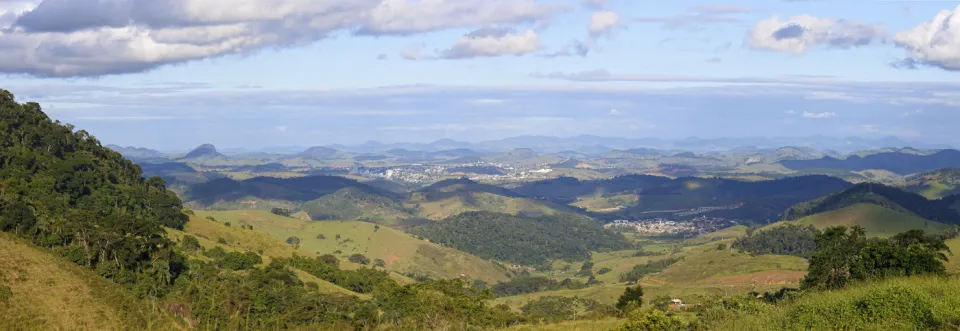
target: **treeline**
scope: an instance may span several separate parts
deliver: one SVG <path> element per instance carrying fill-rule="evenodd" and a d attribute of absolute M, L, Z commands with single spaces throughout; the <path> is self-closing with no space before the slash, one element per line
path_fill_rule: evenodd
<path fill-rule="evenodd" d="M 524 294 L 529 293 L 558 290 L 563 289 L 579 289 L 586 288 L 588 284 L 578 280 L 568 278 L 558 282 L 556 279 L 539 276 L 525 276 L 521 275 L 513 278 L 506 282 L 499 282 L 491 287 L 492 292 L 500 297 Z M 595 280 L 591 285 L 598 284 Z"/>
<path fill-rule="evenodd" d="M 606 230 L 589 218 L 577 215 L 563 214 L 535 217 L 528 217 L 489 212 L 467 212 L 439 221 L 416 227 L 410 230 L 413 235 L 429 239 L 434 242 L 450 246 L 484 258 L 501 260 L 530 265 L 539 265 L 550 259 L 579 260 L 589 260 L 591 251 L 626 249 L 632 247 L 621 234 Z"/>
<path fill-rule="evenodd" d="M 650 261 L 644 264 L 636 265 L 629 271 L 620 275 L 620 282 L 637 282 L 645 276 L 651 274 L 660 272 L 676 262 L 680 261 L 681 258 L 673 257 L 665 259 Z"/>
<path fill-rule="evenodd" d="M 895 187 L 873 183 L 860 183 L 849 189 L 814 200 L 798 204 L 788 209 L 783 216 L 783 220 L 795 220 L 811 215 L 838 209 L 860 203 L 869 203 L 878 205 L 901 212 L 912 213 L 929 220 L 951 224 L 960 224 L 960 214 L 952 206 L 959 198 L 955 196 L 937 200 L 929 200 L 918 194 L 905 191 Z"/>
<path fill-rule="evenodd" d="M 787 224 L 782 226 L 778 226 L 765 230 L 757 231 L 750 229 L 745 237 L 739 238 L 732 243 L 732 247 L 749 253 L 758 255 L 765 254 L 789 255 L 809 258 L 816 248 L 816 244 L 815 237 L 821 232 L 811 225 L 807 226 L 803 226 L 794 224 Z"/>

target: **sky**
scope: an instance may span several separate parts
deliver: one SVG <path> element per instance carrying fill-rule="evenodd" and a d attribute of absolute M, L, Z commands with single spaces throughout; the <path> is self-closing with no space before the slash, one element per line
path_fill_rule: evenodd
<path fill-rule="evenodd" d="M 83 128 L 104 143 L 179 151 L 205 143 L 234 148 L 300 145 L 356 144 L 373 139 L 382 142 L 427 142 L 443 138 L 476 142 L 522 135 L 573 136 L 583 134 L 620 137 L 677 139 L 686 137 L 803 136 L 813 135 L 878 137 L 895 136 L 907 140 L 960 146 L 956 127 L 960 120 L 960 1 L 822 1 L 474 0 L 0 0 L 0 87 L 14 93 L 20 102 L 37 101 L 52 118 Z"/>

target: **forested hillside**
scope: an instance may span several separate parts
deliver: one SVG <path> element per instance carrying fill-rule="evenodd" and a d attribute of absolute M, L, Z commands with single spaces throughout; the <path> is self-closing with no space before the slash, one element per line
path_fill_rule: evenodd
<path fill-rule="evenodd" d="M 937 199 L 956 194 L 960 194 L 960 168 L 946 168 L 937 170 L 908 177 L 903 185 L 904 189 L 913 192 L 920 194 L 929 199 Z"/>
<path fill-rule="evenodd" d="M 591 251 L 604 250 L 625 249 L 631 246 L 622 235 L 604 229 L 590 219 L 582 216 L 563 214 L 535 217 L 528 217 L 489 212 L 468 212 L 414 228 L 410 231 L 415 235 L 483 257 L 531 265 L 540 264 L 549 259 L 580 260 L 589 259 Z"/>

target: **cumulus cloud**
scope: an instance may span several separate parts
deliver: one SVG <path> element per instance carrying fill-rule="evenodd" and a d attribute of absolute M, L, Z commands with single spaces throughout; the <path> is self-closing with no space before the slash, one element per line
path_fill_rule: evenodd
<path fill-rule="evenodd" d="M 845 49 L 855 47 L 864 46 L 881 39 L 886 35 L 886 28 L 881 25 L 869 24 L 851 20 L 820 18 L 808 15 L 797 15 L 782 21 L 778 15 L 759 22 L 750 29 L 745 43 L 752 48 L 798 54 L 806 52 L 808 48 L 820 46 Z"/>
<path fill-rule="evenodd" d="M 538 35 L 533 30 L 527 30 L 521 33 L 515 33 L 511 29 L 501 28 L 483 28 L 471 32 L 458 39 L 452 47 L 442 52 L 441 57 L 449 59 L 460 59 L 480 57 L 491 57 L 507 55 L 522 55 L 540 50 L 541 47 Z"/>
<path fill-rule="evenodd" d="M 923 23 L 911 29 L 896 33 L 893 38 L 896 45 L 908 51 L 909 57 L 898 63 L 894 66 L 914 69 L 919 65 L 932 66 L 947 70 L 956 71 L 960 70 L 960 5 L 953 11 L 944 10 L 937 14 L 931 21 Z"/>
<path fill-rule="evenodd" d="M 805 111 L 802 113 L 802 117 L 807 118 L 814 118 L 818 119 L 831 118 L 835 117 L 838 115 L 834 112 L 826 112 L 816 113 Z"/>
<path fill-rule="evenodd" d="M 620 26 L 620 15 L 612 11 L 599 11 L 592 14 L 591 17 L 588 30 L 591 37 L 594 38 L 609 34 L 614 29 Z"/>
<path fill-rule="evenodd" d="M 613 116 L 623 115 L 624 113 L 624 112 L 617 109 L 611 109 L 608 113 L 608 115 Z"/>
<path fill-rule="evenodd" d="M 94 76 L 145 71 L 162 65 L 233 54 L 252 52 L 271 47 L 293 47 L 315 42 L 338 32 L 347 32 L 359 35 L 405 35 L 446 29 L 542 22 L 567 6 L 556 2 L 541 2 L 530 0 L 243 0 L 228 1 L 208 0 L 44 0 L 31 9 L 15 12 L 0 12 L 0 73 L 20 73 L 41 76 Z"/>

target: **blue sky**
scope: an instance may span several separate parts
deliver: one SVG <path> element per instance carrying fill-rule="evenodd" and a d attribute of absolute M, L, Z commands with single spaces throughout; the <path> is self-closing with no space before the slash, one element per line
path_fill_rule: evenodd
<path fill-rule="evenodd" d="M 90 131 L 105 143 L 180 150 L 208 142 L 224 148 L 357 143 L 368 140 L 422 142 L 445 138 L 474 141 L 529 134 L 567 136 L 582 134 L 634 137 L 800 136 L 818 134 L 833 136 L 895 136 L 910 140 L 960 145 L 955 123 L 960 123 L 960 25 L 960 3 L 945 1 L 666 1 L 406 0 L 43 0 L 0 0 L 0 88 L 11 90 L 22 101 L 39 101 L 52 117 Z"/>

